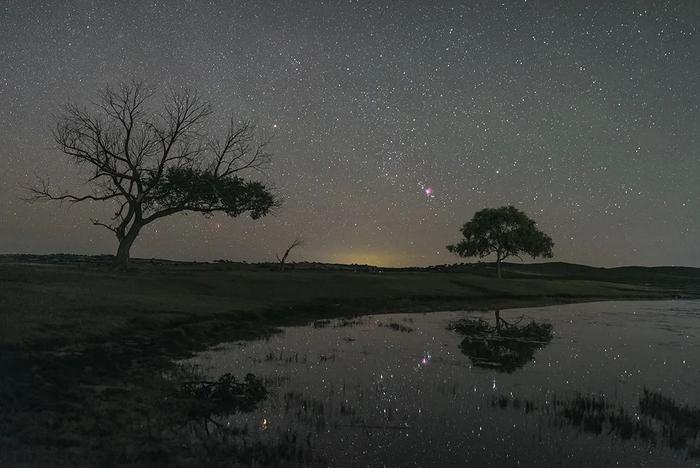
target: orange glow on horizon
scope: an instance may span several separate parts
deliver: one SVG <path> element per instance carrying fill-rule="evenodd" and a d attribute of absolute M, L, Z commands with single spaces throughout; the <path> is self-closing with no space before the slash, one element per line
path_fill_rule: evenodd
<path fill-rule="evenodd" d="M 412 266 L 412 260 L 396 252 L 342 252 L 329 255 L 327 262 L 332 263 L 365 265 L 381 267 L 401 267 Z"/>

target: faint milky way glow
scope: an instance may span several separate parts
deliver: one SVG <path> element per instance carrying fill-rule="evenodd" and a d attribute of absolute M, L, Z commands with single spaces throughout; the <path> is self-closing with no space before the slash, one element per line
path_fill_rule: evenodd
<path fill-rule="evenodd" d="M 110 233 L 90 225 L 89 218 L 104 216 L 112 207 L 91 204 L 73 208 L 24 204 L 22 187 L 47 174 L 53 182 L 73 188 L 79 180 L 51 144 L 52 117 L 67 100 L 85 103 L 104 85 L 138 77 L 159 88 L 191 86 L 213 102 L 223 124 L 230 114 L 255 120 L 274 136 L 274 159 L 264 177 L 287 202 L 275 215 L 259 221 L 188 215 L 168 218 L 147 229 L 133 250 L 137 256 L 183 259 L 269 260 L 299 234 L 306 240 L 294 259 L 422 266 L 456 260 L 443 246 L 456 240 L 460 225 L 482 207 L 512 204 L 527 212 L 556 240 L 556 259 L 593 264 L 680 264 L 700 266 L 700 98 L 700 1 L 680 0 L 668 2 L 412 1 L 361 2 L 115 1 L 83 0 L 64 2 L 10 0 L 0 8 L 0 252 L 51 252 L 112 253 L 116 244 Z"/>

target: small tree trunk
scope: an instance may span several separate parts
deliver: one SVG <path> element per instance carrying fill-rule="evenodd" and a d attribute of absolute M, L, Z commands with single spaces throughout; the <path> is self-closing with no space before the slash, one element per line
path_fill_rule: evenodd
<path fill-rule="evenodd" d="M 114 261 L 113 266 L 114 270 L 127 271 L 130 257 L 130 250 L 140 231 L 141 227 L 139 226 L 132 226 L 127 235 L 119 239 L 119 246 Z"/>
<path fill-rule="evenodd" d="M 500 255 L 498 255 L 497 260 L 497 275 L 499 279 L 502 279 L 501 264 L 501 259 Z"/>

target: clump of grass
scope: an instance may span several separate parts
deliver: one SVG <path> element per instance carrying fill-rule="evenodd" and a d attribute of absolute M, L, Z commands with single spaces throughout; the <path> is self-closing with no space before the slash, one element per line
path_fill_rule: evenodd
<path fill-rule="evenodd" d="M 277 354 L 271 351 L 266 354 L 263 361 L 270 362 L 275 361 L 280 362 L 285 364 L 300 363 L 306 363 L 308 360 L 308 355 L 304 354 L 300 357 L 298 352 L 296 352 L 292 355 L 293 354 L 285 354 L 281 349 Z"/>
<path fill-rule="evenodd" d="M 663 433 L 667 438 L 671 447 L 676 448 L 689 448 L 689 454 L 700 458 L 700 442 L 698 438 L 700 434 L 700 409 L 685 405 L 681 406 L 672 399 L 661 394 L 644 388 L 643 394 L 639 402 L 639 408 L 641 413 L 661 422 Z"/>
<path fill-rule="evenodd" d="M 700 409 L 686 405 L 681 406 L 671 399 L 661 394 L 644 388 L 638 404 L 641 416 L 631 414 L 621 406 L 610 402 L 605 397 L 598 395 L 585 395 L 577 394 L 571 398 L 563 398 L 553 397 L 550 404 L 539 405 L 531 400 L 525 400 L 524 404 L 524 413 L 544 413 L 549 415 L 558 423 L 563 422 L 586 433 L 614 435 L 622 440 L 636 439 L 646 441 L 652 444 L 662 443 L 673 449 L 686 450 L 689 458 L 700 458 Z M 521 409 L 523 404 L 519 399 L 503 395 L 492 395 L 490 402 L 491 407 Z"/>
<path fill-rule="evenodd" d="M 354 319 L 351 319 L 343 318 L 336 321 L 335 322 L 333 326 L 334 328 L 338 328 L 353 327 L 361 325 L 365 323 L 364 320 L 358 318 Z"/>
<path fill-rule="evenodd" d="M 413 328 L 405 325 L 394 322 L 384 323 L 380 321 L 376 324 L 380 327 L 384 327 L 389 328 L 395 331 L 407 333 L 413 332 L 414 330 Z"/>

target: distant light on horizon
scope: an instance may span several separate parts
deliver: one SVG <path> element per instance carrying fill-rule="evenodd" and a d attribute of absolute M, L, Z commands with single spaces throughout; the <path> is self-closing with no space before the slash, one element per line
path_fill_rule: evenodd
<path fill-rule="evenodd" d="M 396 252 L 346 252 L 329 255 L 327 260 L 322 261 L 330 263 L 364 265 L 378 267 L 406 267 L 414 264 L 410 259 Z"/>

